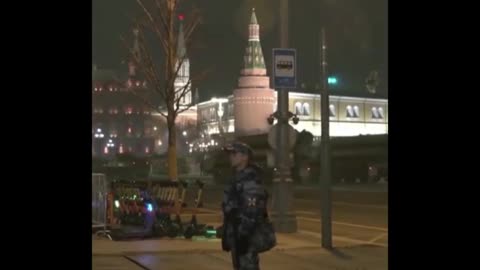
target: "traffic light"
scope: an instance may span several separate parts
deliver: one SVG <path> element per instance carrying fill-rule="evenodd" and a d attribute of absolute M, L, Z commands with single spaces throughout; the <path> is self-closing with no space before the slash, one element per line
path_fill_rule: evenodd
<path fill-rule="evenodd" d="M 338 82 L 336 77 L 328 77 L 328 84 L 331 85 L 336 85 L 337 83 Z"/>

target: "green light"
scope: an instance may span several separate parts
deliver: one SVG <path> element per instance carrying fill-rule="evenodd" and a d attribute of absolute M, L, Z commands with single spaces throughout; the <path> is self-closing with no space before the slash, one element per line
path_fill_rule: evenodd
<path fill-rule="evenodd" d="M 328 84 L 335 85 L 337 84 L 337 78 L 335 77 L 328 77 Z"/>
<path fill-rule="evenodd" d="M 208 230 L 206 231 L 208 235 L 211 235 L 216 234 L 216 230 Z"/>

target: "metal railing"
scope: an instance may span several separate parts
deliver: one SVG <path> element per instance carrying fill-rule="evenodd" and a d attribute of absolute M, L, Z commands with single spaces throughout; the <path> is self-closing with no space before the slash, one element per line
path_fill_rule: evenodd
<path fill-rule="evenodd" d="M 103 236 L 108 238 L 111 240 L 110 232 L 107 228 L 108 223 L 107 206 L 108 192 L 106 175 L 102 174 L 98 174 L 94 173 L 92 175 L 92 231 L 96 231 L 96 236 Z"/>

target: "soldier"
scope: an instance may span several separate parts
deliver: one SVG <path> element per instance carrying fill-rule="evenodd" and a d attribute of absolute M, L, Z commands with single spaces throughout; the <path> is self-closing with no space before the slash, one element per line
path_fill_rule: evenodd
<path fill-rule="evenodd" d="M 252 163 L 253 152 L 249 146 L 242 143 L 237 142 L 223 148 L 230 154 L 230 161 L 233 168 L 235 170 L 233 179 L 230 185 L 225 189 L 222 207 L 224 218 L 222 244 L 222 250 L 231 252 L 233 265 L 235 270 L 259 270 L 259 260 L 258 253 L 271 249 L 274 245 L 275 239 L 273 228 L 265 230 L 269 226 L 263 226 L 268 219 L 267 210 L 267 204 L 268 196 L 260 177 L 261 169 Z"/>

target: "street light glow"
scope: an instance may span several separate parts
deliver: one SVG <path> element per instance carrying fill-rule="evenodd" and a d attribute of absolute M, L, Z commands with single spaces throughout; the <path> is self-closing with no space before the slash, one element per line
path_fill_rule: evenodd
<path fill-rule="evenodd" d="M 183 131 L 183 136 L 187 136 L 187 131 Z"/>

